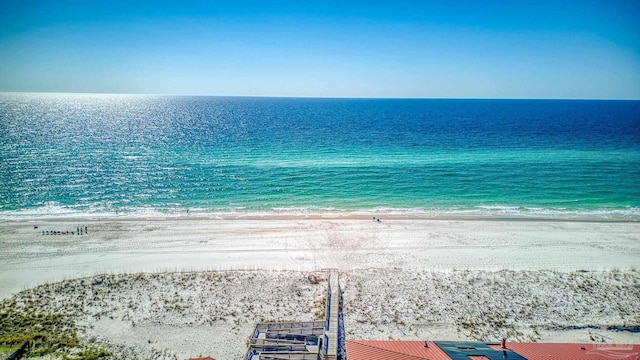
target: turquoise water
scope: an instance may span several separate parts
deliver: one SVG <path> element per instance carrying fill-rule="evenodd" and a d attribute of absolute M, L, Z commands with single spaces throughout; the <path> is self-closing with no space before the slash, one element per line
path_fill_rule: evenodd
<path fill-rule="evenodd" d="M 136 214 L 189 214 L 368 212 L 535 215 L 548 216 L 591 216 L 640 220 L 640 101 L 313 99 L 138 96 L 130 95 L 0 94 L 0 218 L 44 216 Z"/>

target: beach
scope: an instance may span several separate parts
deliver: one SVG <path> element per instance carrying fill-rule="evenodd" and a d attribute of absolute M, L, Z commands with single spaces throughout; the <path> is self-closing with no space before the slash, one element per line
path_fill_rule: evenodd
<path fill-rule="evenodd" d="M 400 268 L 408 270 L 444 270 L 457 269 L 480 270 L 556 270 L 560 271 L 626 269 L 640 266 L 640 223 L 586 220 L 496 219 L 484 218 L 434 219 L 382 218 L 380 223 L 372 221 L 373 216 L 242 216 L 222 218 L 124 218 L 38 220 L 35 230 L 36 221 L 2 221 L 0 239 L 0 297 L 6 297 L 20 290 L 46 282 L 105 273 L 148 272 L 183 270 L 318 270 L 324 268 L 338 268 L 343 270 L 374 268 Z M 43 231 L 75 232 L 80 227 L 88 229 L 88 235 L 42 235 Z"/>
<path fill-rule="evenodd" d="M 258 321 L 313 320 L 326 288 L 322 268 L 339 268 L 345 297 L 345 319 L 348 335 L 354 339 L 496 339 L 503 336 L 522 341 L 595 341 L 640 343 L 638 333 L 608 331 L 607 326 L 631 326 L 640 324 L 640 261 L 640 223 L 602 219 L 568 219 L 473 217 L 413 217 L 355 214 L 319 214 L 315 215 L 236 215 L 200 217 L 121 217 L 20 220 L 3 220 L 0 224 L 0 298 L 13 303 L 60 311 L 62 304 L 74 302 L 82 338 L 116 348 L 122 357 L 184 358 L 208 353 L 218 359 L 236 359 L 246 350 L 245 341 Z M 43 231 L 68 233 L 67 235 L 43 235 Z"/>

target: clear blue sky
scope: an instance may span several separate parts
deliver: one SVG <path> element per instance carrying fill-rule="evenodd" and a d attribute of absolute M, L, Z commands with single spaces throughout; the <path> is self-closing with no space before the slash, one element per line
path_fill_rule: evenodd
<path fill-rule="evenodd" d="M 128 1 L 0 0 L 0 91 L 78 92 L 274 96 L 369 97 L 580 98 L 640 99 L 640 0 L 470 1 L 223 1 Z"/>

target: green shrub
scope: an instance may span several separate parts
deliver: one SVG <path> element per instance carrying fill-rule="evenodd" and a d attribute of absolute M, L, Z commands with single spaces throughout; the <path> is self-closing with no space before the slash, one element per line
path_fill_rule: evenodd
<path fill-rule="evenodd" d="M 28 356 L 42 356 L 54 353 L 65 355 L 69 354 L 72 349 L 82 349 L 83 347 L 78 338 L 74 323 L 69 316 L 61 314 L 25 313 L 9 310 L 0 313 L 0 345 L 8 345 L 12 346 L 22 344 L 27 341 L 31 343 L 31 349 Z M 104 350 L 92 348 L 80 350 L 78 359 L 96 359 L 109 354 Z"/>

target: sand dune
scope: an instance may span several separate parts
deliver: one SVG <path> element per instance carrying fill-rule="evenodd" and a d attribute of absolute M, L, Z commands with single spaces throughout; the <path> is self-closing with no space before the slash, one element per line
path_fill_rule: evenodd
<path fill-rule="evenodd" d="M 640 320 L 640 272 L 635 270 L 583 272 L 535 271 L 428 271 L 392 269 L 350 270 L 342 274 L 345 302 L 345 324 L 349 337 L 355 339 L 470 339 L 494 341 L 507 336 L 511 341 L 640 342 L 640 337 L 629 333 L 608 331 L 608 327 L 638 324 Z M 289 321 L 309 321 L 322 317 L 326 280 L 323 273 L 288 271 L 214 271 L 196 272 L 102 275 L 48 284 L 24 291 L 0 303 L 2 311 L 9 307 L 23 311 L 73 314 L 82 338 L 89 344 L 110 348 L 117 359 L 182 359 L 203 354 L 212 355 L 217 359 L 240 359 L 246 350 L 246 341 L 256 322 Z"/>

